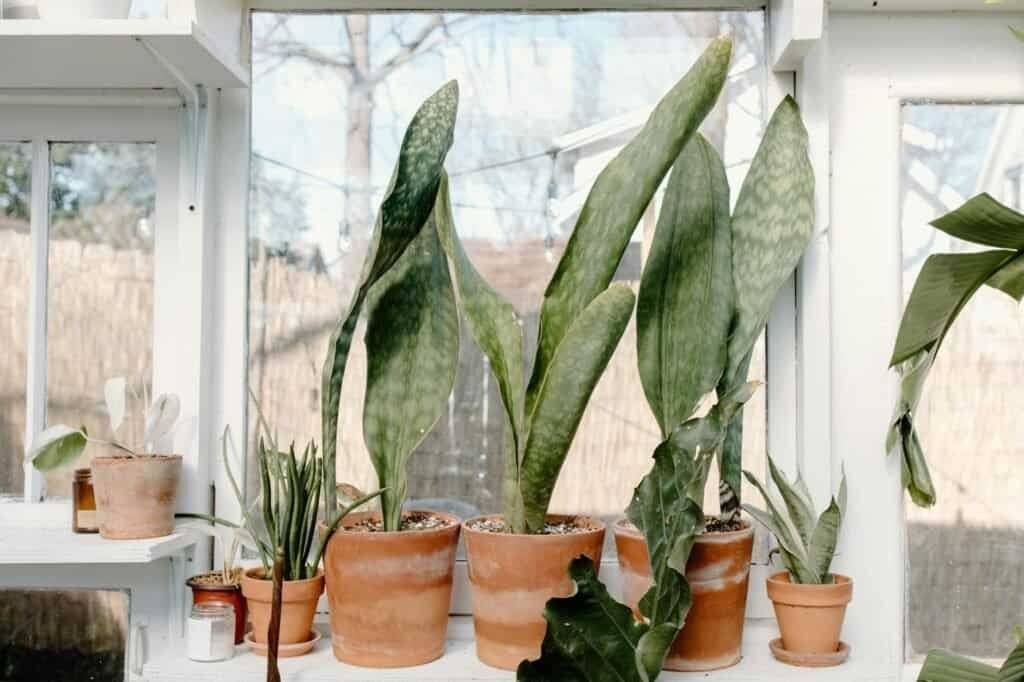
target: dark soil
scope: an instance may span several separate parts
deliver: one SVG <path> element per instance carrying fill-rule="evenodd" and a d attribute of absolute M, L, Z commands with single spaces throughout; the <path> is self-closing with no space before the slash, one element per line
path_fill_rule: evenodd
<path fill-rule="evenodd" d="M 450 519 L 427 513 L 414 512 L 404 516 L 402 520 L 401 531 L 416 531 L 431 530 L 449 527 L 455 524 Z M 365 519 L 351 526 L 346 526 L 344 530 L 352 532 L 384 532 L 383 520 Z"/>
<path fill-rule="evenodd" d="M 229 585 L 225 585 L 221 571 L 196 575 L 191 577 L 190 581 L 198 586 L 209 587 L 232 587 L 236 586 L 240 583 L 242 572 L 242 568 L 235 568 L 233 574 L 234 580 Z"/>
<path fill-rule="evenodd" d="M 717 517 L 711 516 L 706 516 L 704 533 L 718 533 L 733 532 L 741 530 L 746 526 L 739 520 L 725 521 Z"/>
<path fill-rule="evenodd" d="M 573 519 L 556 522 L 546 522 L 543 531 L 535 534 L 542 535 L 565 535 L 588 532 L 595 529 L 591 526 Z M 469 528 L 478 531 L 494 533 L 503 533 L 510 532 L 502 518 L 486 518 L 473 521 L 468 524 Z"/>

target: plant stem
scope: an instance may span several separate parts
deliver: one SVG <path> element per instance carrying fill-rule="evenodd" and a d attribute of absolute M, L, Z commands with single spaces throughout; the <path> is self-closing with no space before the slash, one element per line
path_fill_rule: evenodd
<path fill-rule="evenodd" d="M 271 616 L 267 636 L 268 651 L 267 656 L 267 682 L 281 682 L 280 672 L 277 663 L 279 643 L 280 626 L 281 622 L 284 557 L 282 548 L 278 547 L 276 551 L 273 570 L 273 592 Z"/>

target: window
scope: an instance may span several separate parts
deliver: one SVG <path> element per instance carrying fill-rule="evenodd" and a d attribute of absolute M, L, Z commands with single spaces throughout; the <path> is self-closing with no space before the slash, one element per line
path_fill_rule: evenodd
<path fill-rule="evenodd" d="M 935 483 L 939 504 L 930 510 L 907 505 L 909 557 L 909 656 L 921 657 L 934 646 L 976 656 L 1002 660 L 1015 643 L 1012 632 L 1019 619 L 1017 596 L 1024 585 L 1018 568 L 1024 553 L 1024 514 L 1019 507 L 1021 442 L 1024 436 L 1017 412 L 1024 395 L 1020 387 L 1024 364 L 1019 345 L 1024 322 L 1019 306 L 1006 295 L 984 287 L 958 317 L 932 370 L 916 419 Z M 926 257 L 933 253 L 980 250 L 984 247 L 962 243 L 927 224 L 983 190 L 1013 206 L 1017 196 L 1000 196 L 1008 170 L 1024 160 L 1024 146 L 1014 132 L 1024 126 L 1024 106 L 1000 104 L 910 104 L 903 107 L 901 180 L 903 283 L 906 298 Z"/>
<path fill-rule="evenodd" d="M 458 78 L 462 93 L 455 143 L 448 160 L 457 228 L 477 268 L 524 316 L 528 344 L 533 342 L 543 292 L 595 175 L 644 121 L 651 107 L 684 72 L 711 38 L 726 30 L 736 35 L 733 69 L 720 104 L 705 122 L 703 132 L 722 150 L 735 195 L 758 142 L 765 112 L 764 17 L 763 12 L 591 12 L 559 14 L 309 14 L 257 13 L 253 15 L 253 108 L 249 294 L 249 381 L 282 440 L 320 438 L 319 378 L 328 336 L 356 281 L 378 203 L 387 183 L 404 126 L 419 103 L 443 81 Z M 551 510 L 618 517 L 647 468 L 659 435 L 637 379 L 634 328 L 628 329 L 590 403 L 556 489 Z M 498 392 L 484 358 L 464 331 L 458 379 L 449 408 L 411 462 L 409 499 L 418 505 L 442 505 L 462 516 L 499 510 L 503 434 Z M 375 479 L 360 432 L 365 361 L 357 338 L 347 371 L 339 432 L 338 480 L 373 489 Z M 764 471 L 766 408 L 764 391 L 746 410 L 747 467 Z M 656 221 L 657 200 L 642 220 L 616 276 L 637 286 L 647 242 Z M 765 378 L 763 343 L 750 376 Z"/>

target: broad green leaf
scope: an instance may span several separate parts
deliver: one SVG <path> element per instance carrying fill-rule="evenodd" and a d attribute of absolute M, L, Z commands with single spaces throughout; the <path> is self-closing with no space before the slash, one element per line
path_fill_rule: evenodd
<path fill-rule="evenodd" d="M 428 98 L 414 115 L 405 132 L 394 171 L 374 227 L 359 283 L 351 301 L 342 314 L 330 337 L 321 377 L 321 413 L 324 466 L 324 498 L 329 517 L 334 515 L 337 508 L 337 498 L 335 486 L 338 419 L 342 386 L 349 352 L 361 310 L 369 289 L 398 259 L 426 223 L 433 208 L 445 158 L 452 144 L 459 95 L 457 82 L 451 81 Z"/>
<path fill-rule="evenodd" d="M 124 377 L 116 377 L 107 380 L 104 385 L 104 396 L 108 414 L 112 436 L 118 430 L 123 422 L 125 416 L 127 379 Z"/>
<path fill-rule="evenodd" d="M 814 223 L 814 177 L 807 150 L 808 139 L 796 102 L 787 96 L 775 110 L 740 190 L 732 218 L 732 258 L 736 313 L 729 342 L 725 382 L 729 386 L 745 379 L 744 365 L 769 316 L 771 307 L 781 287 L 792 274 L 810 241 Z"/>
<path fill-rule="evenodd" d="M 929 651 L 918 677 L 918 682 L 999 682 L 999 669 L 943 650 L 935 650 Z"/>
<path fill-rule="evenodd" d="M 686 146 L 674 165 L 667 184 L 654 238 L 643 271 L 637 302 L 637 339 L 640 376 L 646 397 L 659 424 L 663 438 L 692 414 L 700 399 L 714 388 L 724 370 L 726 345 L 732 314 L 732 286 L 729 211 L 729 190 L 724 166 L 716 150 L 698 133 Z"/>
<path fill-rule="evenodd" d="M 536 395 L 521 466 L 521 488 L 527 528 L 532 531 L 541 530 L 558 475 L 590 397 L 610 359 L 632 315 L 635 298 L 628 286 L 616 284 L 610 287 L 595 298 L 569 328 Z"/>
<path fill-rule="evenodd" d="M 537 350 L 526 401 L 526 412 L 531 413 L 557 351 L 575 320 L 610 283 L 637 224 L 668 171 L 716 101 L 726 79 L 732 48 L 731 38 L 723 37 L 714 40 L 691 68 L 658 104 L 641 130 L 600 173 L 587 198 L 555 272 L 546 289 L 541 311 Z"/>
<path fill-rule="evenodd" d="M 1015 630 L 1018 637 L 1018 643 L 1017 645 L 1000 668 L 998 679 L 999 682 L 1024 682 L 1024 642 L 1019 641 L 1021 636 L 1019 625 Z"/>
<path fill-rule="evenodd" d="M 814 571 L 817 577 L 816 583 L 824 583 L 829 574 L 837 543 L 842 520 L 842 514 L 839 506 L 835 499 L 831 499 L 830 504 L 820 516 L 814 528 L 808 547 L 808 559 L 810 568 Z"/>
<path fill-rule="evenodd" d="M 986 192 L 973 197 L 958 208 L 932 221 L 931 224 L 938 229 L 960 239 L 978 244 L 1005 249 L 1019 250 L 1024 249 L 1024 215 L 1008 207 L 1001 204 Z"/>
<path fill-rule="evenodd" d="M 367 355 L 367 379 L 363 423 L 365 441 L 384 493 L 381 500 L 385 530 L 399 531 L 402 505 L 407 491 L 407 468 L 409 458 L 443 413 L 454 383 L 458 360 L 459 323 L 454 294 L 449 276 L 448 264 L 432 219 L 408 247 L 395 265 L 382 276 L 370 292 L 368 320 L 365 339 Z"/>
<path fill-rule="evenodd" d="M 769 455 L 768 463 L 771 476 L 787 510 L 790 518 L 802 541 L 806 546 L 815 530 L 814 511 L 812 505 L 801 496 L 790 483 L 785 476 L 777 467 Z"/>
<path fill-rule="evenodd" d="M 80 429 L 73 429 L 63 425 L 56 425 L 46 429 L 39 434 L 28 450 L 26 459 L 39 471 L 49 471 L 71 463 L 81 455 L 87 443 L 84 427 Z"/>
<path fill-rule="evenodd" d="M 995 250 L 973 253 L 937 254 L 929 257 L 919 273 L 904 311 L 895 346 L 890 362 L 890 367 L 900 364 L 921 351 L 930 351 L 937 347 L 970 297 L 998 271 L 1015 257 L 1015 251 Z"/>
<path fill-rule="evenodd" d="M 1024 255 L 1019 255 L 998 270 L 986 281 L 987 285 L 1004 292 L 1019 303 L 1024 296 Z"/>

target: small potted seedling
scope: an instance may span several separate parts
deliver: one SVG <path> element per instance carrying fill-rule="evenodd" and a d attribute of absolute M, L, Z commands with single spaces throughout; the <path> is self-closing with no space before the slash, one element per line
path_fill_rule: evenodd
<path fill-rule="evenodd" d="M 84 426 L 76 429 L 63 425 L 51 426 L 39 434 L 27 453 L 28 460 L 40 471 L 49 471 L 71 463 L 79 458 L 89 443 L 105 447 L 107 454 L 92 457 L 91 465 L 100 535 L 109 539 L 131 539 L 161 537 L 170 534 L 174 528 L 174 515 L 182 458 L 180 454 L 166 454 L 172 446 L 180 414 L 180 399 L 174 394 L 160 394 L 146 407 L 144 417 L 145 427 L 142 442 L 130 445 L 119 439 L 117 435 L 125 420 L 127 397 L 127 382 L 124 377 L 107 380 L 104 393 L 112 436 L 108 440 L 90 436 Z M 148 403 L 144 392 L 142 403 Z"/>
<path fill-rule="evenodd" d="M 779 493 L 778 497 L 770 492 L 747 470 L 743 475 L 761 492 L 767 506 L 767 512 L 746 504 L 743 508 L 772 533 L 778 542 L 778 552 L 786 569 L 767 578 L 767 592 L 774 606 L 782 637 L 769 643 L 773 654 L 780 661 L 799 666 L 820 667 L 841 664 L 849 654 L 849 647 L 839 639 L 847 605 L 852 599 L 853 583 L 849 577 L 830 572 L 846 504 L 846 482 L 843 476 L 837 497 L 833 497 L 824 512 L 815 520 L 813 502 L 807 486 L 799 475 L 792 484 L 769 457 L 770 474 Z"/>

